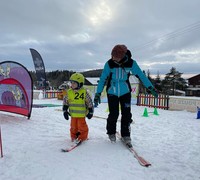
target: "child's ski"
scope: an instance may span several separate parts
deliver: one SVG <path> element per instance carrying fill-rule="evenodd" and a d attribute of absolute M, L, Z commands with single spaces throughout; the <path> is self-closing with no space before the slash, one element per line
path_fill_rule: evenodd
<path fill-rule="evenodd" d="M 129 146 L 124 143 L 121 139 L 121 136 L 119 132 L 116 133 L 117 136 L 122 142 L 125 146 L 126 147 L 128 148 L 131 153 L 133 153 L 134 157 L 137 159 L 140 164 L 141 165 L 147 167 L 151 165 L 152 164 L 147 161 L 142 157 L 138 155 L 138 154 L 133 147 L 134 146 Z"/>
<path fill-rule="evenodd" d="M 77 147 L 82 143 L 82 141 L 78 141 L 79 142 L 75 142 L 77 143 L 72 146 L 72 147 L 65 149 L 61 149 L 61 152 L 69 152 L 73 150 Z"/>

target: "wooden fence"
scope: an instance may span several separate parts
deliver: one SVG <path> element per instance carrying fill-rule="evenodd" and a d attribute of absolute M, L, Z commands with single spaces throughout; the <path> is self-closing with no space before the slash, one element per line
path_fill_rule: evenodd
<path fill-rule="evenodd" d="M 164 109 L 168 110 L 169 108 L 169 97 L 168 95 L 160 94 L 159 93 L 158 98 L 155 98 L 153 95 L 149 94 L 138 94 L 137 99 L 137 105 L 140 106 L 156 107 L 157 108 Z"/>
<path fill-rule="evenodd" d="M 140 106 L 156 107 L 157 108 L 164 109 L 168 110 L 169 108 L 169 97 L 168 95 L 160 94 L 159 93 L 158 98 L 155 98 L 153 95 L 149 94 L 138 94 L 137 99 L 137 105 Z M 50 91 L 43 91 L 43 98 L 49 98 L 47 99 L 53 98 L 57 98 L 63 93 L 60 91 L 54 91 L 48 90 Z"/>
<path fill-rule="evenodd" d="M 58 96 L 61 92 L 62 91 L 59 91 L 55 90 L 57 91 L 53 90 L 49 90 L 47 91 L 43 91 L 43 98 L 47 98 L 48 99 L 53 98 L 57 98 Z"/>

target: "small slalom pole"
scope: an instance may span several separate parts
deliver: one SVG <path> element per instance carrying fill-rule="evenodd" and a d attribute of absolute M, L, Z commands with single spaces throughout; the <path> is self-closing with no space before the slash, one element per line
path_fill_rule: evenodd
<path fill-rule="evenodd" d="M 0 144 L 1 154 L 1 158 L 3 158 L 3 153 L 2 142 L 1 129 L 1 125 L 0 128 Z"/>

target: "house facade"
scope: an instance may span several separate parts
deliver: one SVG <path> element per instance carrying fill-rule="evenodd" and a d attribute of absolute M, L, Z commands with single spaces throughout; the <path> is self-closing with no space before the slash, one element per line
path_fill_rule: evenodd
<path fill-rule="evenodd" d="M 193 96 L 200 97 L 200 74 L 197 75 L 192 77 L 188 79 L 188 84 L 189 86 L 186 90 L 186 96 Z"/>

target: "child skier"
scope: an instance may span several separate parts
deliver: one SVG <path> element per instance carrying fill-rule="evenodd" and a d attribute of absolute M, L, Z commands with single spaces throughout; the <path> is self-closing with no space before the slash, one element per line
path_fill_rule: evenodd
<path fill-rule="evenodd" d="M 85 79 L 83 75 L 79 73 L 74 73 L 70 78 L 71 86 L 72 87 L 67 90 L 67 93 L 63 100 L 63 114 L 65 119 L 68 120 L 70 115 L 71 117 L 70 133 L 72 142 L 76 140 L 78 141 L 82 141 L 87 140 L 88 136 L 88 132 L 89 130 L 85 118 L 86 117 L 89 119 L 91 119 L 93 115 L 93 105 L 91 97 L 85 88 L 83 87 Z"/>

